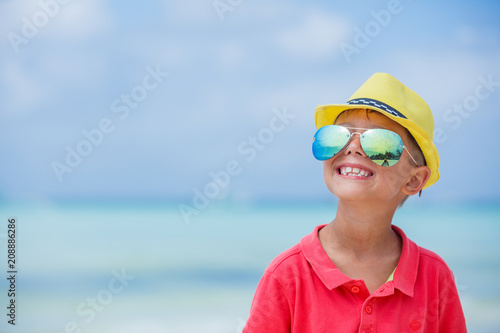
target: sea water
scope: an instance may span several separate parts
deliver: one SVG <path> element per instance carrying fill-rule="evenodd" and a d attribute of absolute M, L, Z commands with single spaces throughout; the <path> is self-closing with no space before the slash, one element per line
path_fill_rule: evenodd
<path fill-rule="evenodd" d="M 7 218 L 17 218 L 17 248 L 16 327 L 7 323 L 8 282 L 4 277 L 0 283 L 0 332 L 53 333 L 73 332 L 140 333 L 236 333 L 241 331 L 247 318 L 254 291 L 264 269 L 276 255 L 297 243 L 317 225 L 330 222 L 335 217 L 335 203 L 280 203 L 212 205 L 187 220 L 183 218 L 178 205 L 166 202 L 46 202 L 30 204 L 5 204 L 0 207 L 0 268 L 2 276 L 7 275 Z M 500 209 L 497 204 L 439 205 L 408 204 L 396 213 L 394 221 L 416 243 L 441 255 L 454 272 L 470 332 L 500 332 L 500 241 Z"/>

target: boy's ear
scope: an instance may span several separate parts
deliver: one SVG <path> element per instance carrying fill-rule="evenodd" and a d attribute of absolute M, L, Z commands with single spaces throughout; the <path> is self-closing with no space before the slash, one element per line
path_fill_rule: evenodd
<path fill-rule="evenodd" d="M 401 191 L 407 195 L 412 195 L 416 194 L 421 191 L 426 183 L 430 177 L 431 171 L 429 167 L 425 166 L 421 166 L 414 169 L 411 177 L 403 187 Z"/>

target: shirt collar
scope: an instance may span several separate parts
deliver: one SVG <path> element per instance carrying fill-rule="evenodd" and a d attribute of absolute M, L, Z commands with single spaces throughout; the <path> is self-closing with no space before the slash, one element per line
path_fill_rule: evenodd
<path fill-rule="evenodd" d="M 341 272 L 330 259 L 324 250 L 319 240 L 318 233 L 326 224 L 317 226 L 312 233 L 306 236 L 301 240 L 300 245 L 303 253 L 306 259 L 311 265 L 313 269 L 325 286 L 331 290 L 353 280 Z M 417 275 L 419 252 L 418 247 L 415 243 L 408 239 L 402 230 L 392 224 L 392 229 L 402 238 L 402 252 L 394 276 L 394 288 L 398 289 L 409 296 L 413 296 L 415 282 Z"/>
<path fill-rule="evenodd" d="M 401 237 L 403 246 L 402 247 L 402 251 L 394 276 L 394 287 L 398 289 L 409 296 L 413 297 L 414 291 L 414 286 L 416 281 L 419 261 L 419 250 L 417 245 L 407 237 L 403 231 L 399 227 L 392 225 L 392 229 Z"/>

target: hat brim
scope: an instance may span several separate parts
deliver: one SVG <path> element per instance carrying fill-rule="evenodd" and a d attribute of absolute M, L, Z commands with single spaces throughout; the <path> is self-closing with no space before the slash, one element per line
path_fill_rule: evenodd
<path fill-rule="evenodd" d="M 437 182 L 439 178 L 439 174 L 438 170 L 439 166 L 439 156 L 436 148 L 432 140 L 424 130 L 411 121 L 405 118 L 398 117 L 381 109 L 374 106 L 364 105 L 342 104 L 335 104 L 331 105 L 321 105 L 316 108 L 315 115 L 315 124 L 318 129 L 327 125 L 332 125 L 340 113 L 349 109 L 357 109 L 357 108 L 374 110 L 384 115 L 409 130 L 419 146 L 425 158 L 427 165 L 431 171 L 431 175 L 423 189 L 425 189 Z"/>

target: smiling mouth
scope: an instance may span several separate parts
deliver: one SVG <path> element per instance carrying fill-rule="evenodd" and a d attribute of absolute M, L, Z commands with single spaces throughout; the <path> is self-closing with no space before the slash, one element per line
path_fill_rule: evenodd
<path fill-rule="evenodd" d="M 346 176 L 351 176 L 364 177 L 366 178 L 371 176 L 374 174 L 370 171 L 355 167 L 342 167 L 338 169 L 339 174 Z"/>

